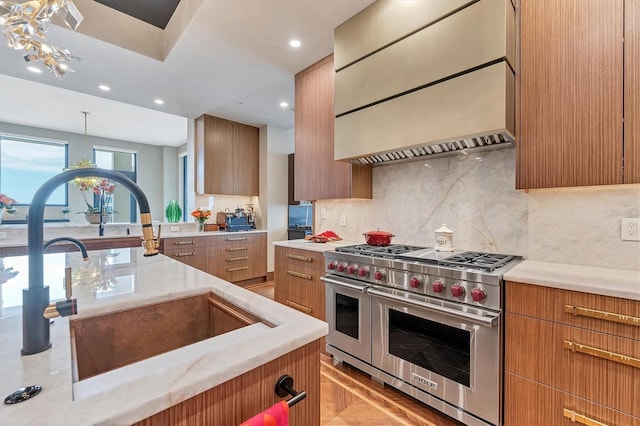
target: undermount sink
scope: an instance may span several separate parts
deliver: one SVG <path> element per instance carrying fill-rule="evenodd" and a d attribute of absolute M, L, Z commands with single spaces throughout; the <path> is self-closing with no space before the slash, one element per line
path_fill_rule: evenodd
<path fill-rule="evenodd" d="M 270 327 L 274 326 L 209 292 L 203 294 L 96 316 L 70 321 L 70 329 L 74 383 L 140 361 L 229 332 L 257 323 L 262 323 Z"/>

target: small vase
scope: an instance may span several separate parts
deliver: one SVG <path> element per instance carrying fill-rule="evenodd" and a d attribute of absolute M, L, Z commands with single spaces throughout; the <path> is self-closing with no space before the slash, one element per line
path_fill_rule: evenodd
<path fill-rule="evenodd" d="M 85 219 L 91 224 L 99 224 L 100 222 L 100 217 L 99 213 L 85 213 Z M 111 220 L 110 214 L 104 214 L 103 213 L 102 218 L 103 223 L 107 223 Z"/>
<path fill-rule="evenodd" d="M 204 221 L 200 221 L 198 222 L 199 226 L 198 228 L 200 232 L 203 232 L 205 227 L 205 223 Z"/>
<path fill-rule="evenodd" d="M 169 223 L 178 223 L 182 218 L 182 210 L 180 206 L 176 200 L 171 200 L 167 206 L 165 210 L 165 217 Z"/>

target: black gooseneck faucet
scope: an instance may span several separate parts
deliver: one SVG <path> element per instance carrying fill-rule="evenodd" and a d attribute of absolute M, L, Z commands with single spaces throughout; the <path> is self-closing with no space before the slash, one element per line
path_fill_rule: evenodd
<path fill-rule="evenodd" d="M 97 168 L 80 168 L 65 171 L 53 177 L 44 183 L 37 191 L 34 196 L 28 211 L 28 242 L 29 264 L 29 287 L 23 290 L 23 347 L 20 351 L 22 355 L 36 354 L 51 348 L 49 320 L 42 315 L 49 303 L 49 287 L 44 285 L 43 257 L 44 253 L 43 235 L 44 211 L 47 199 L 58 186 L 76 178 L 85 177 L 101 177 L 113 180 L 121 184 L 131 192 L 138 202 L 143 234 L 144 256 L 152 256 L 158 254 L 159 240 L 154 239 L 151 216 L 147 198 L 139 186 L 129 178 L 116 171 Z"/>

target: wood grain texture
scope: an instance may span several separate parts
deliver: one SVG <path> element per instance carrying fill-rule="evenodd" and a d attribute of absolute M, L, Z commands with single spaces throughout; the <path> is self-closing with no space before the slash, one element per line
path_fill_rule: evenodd
<path fill-rule="evenodd" d="M 235 123 L 234 128 L 233 151 L 234 185 L 234 193 L 245 195 L 259 195 L 259 129 L 256 127 Z"/>
<path fill-rule="evenodd" d="M 517 188 L 565 187 L 622 183 L 623 45 L 623 0 L 528 0 L 520 2 L 520 45 L 519 110 L 520 132 L 517 146 L 518 154 Z"/>
<path fill-rule="evenodd" d="M 315 341 L 211 389 L 137 423 L 140 426 L 167 425 L 180 426 L 221 425 L 237 425 L 266 409 L 281 399 L 273 392 L 276 381 L 282 374 L 289 374 L 294 380 L 294 389 L 307 392 L 307 397 L 295 406 L 291 407 L 289 421 L 291 425 L 320 426 L 320 380 L 319 341 Z"/>
<path fill-rule="evenodd" d="M 625 63 L 624 75 L 625 101 L 624 111 L 625 117 L 624 130 L 624 183 L 640 183 L 640 0 L 625 0 L 625 51 L 624 55 Z"/>
<path fill-rule="evenodd" d="M 334 160 L 334 82 L 333 55 L 330 55 L 295 75 L 295 97 L 296 101 L 295 118 L 295 134 L 294 197 L 296 201 L 307 200 L 346 198 L 353 197 L 352 187 L 354 180 L 351 164 Z M 361 172 L 356 174 L 355 178 L 367 175 Z M 356 180 L 355 185 L 367 185 Z M 358 188 L 359 195 L 367 193 Z"/>

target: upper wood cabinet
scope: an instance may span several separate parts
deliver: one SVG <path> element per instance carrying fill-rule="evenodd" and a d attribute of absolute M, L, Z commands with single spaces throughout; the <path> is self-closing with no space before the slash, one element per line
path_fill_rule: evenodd
<path fill-rule="evenodd" d="M 517 112 L 517 168 L 516 185 L 518 189 L 599 185 L 640 182 L 640 152 L 638 137 L 639 85 L 638 0 L 528 0 L 518 2 L 520 67 L 517 82 L 519 97 Z"/>
<path fill-rule="evenodd" d="M 330 55 L 297 74 L 295 78 L 295 174 L 294 197 L 296 201 L 343 198 L 372 198 L 371 167 L 334 160 L 334 108 L 333 104 L 334 84 L 334 76 L 333 55 Z"/>
<path fill-rule="evenodd" d="M 259 128 L 242 124 L 207 115 L 201 115 L 196 121 L 196 193 L 201 194 L 247 195 L 259 195 Z"/>

